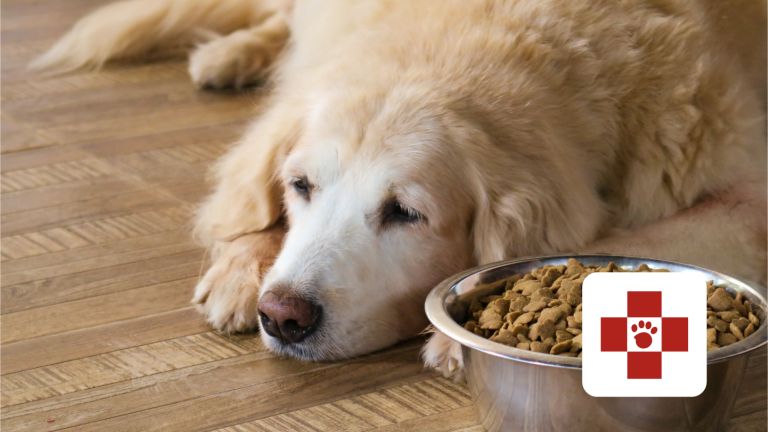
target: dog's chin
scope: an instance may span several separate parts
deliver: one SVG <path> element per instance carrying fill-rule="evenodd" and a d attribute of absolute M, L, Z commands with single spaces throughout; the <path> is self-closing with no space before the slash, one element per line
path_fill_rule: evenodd
<path fill-rule="evenodd" d="M 321 328 L 311 335 L 299 342 L 293 343 L 286 343 L 261 331 L 260 333 L 262 341 L 269 350 L 280 356 L 289 357 L 305 361 L 333 361 L 346 359 L 370 353 L 395 344 L 400 339 L 388 340 L 378 339 L 376 345 L 364 345 L 347 338 L 343 345 L 339 345 L 344 338 L 335 338 L 327 332 L 323 332 Z"/>
<path fill-rule="evenodd" d="M 266 347 L 271 351 L 280 356 L 289 357 L 306 361 L 329 361 L 341 359 L 348 357 L 343 351 L 332 345 L 325 342 L 327 339 L 319 328 L 317 331 L 299 342 L 290 343 L 286 343 L 261 331 L 261 338 Z"/>

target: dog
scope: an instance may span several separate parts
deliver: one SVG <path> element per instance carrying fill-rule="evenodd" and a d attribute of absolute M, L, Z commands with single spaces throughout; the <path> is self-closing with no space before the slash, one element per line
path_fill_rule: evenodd
<path fill-rule="evenodd" d="M 131 0 L 106 6 L 85 17 L 32 66 L 63 72 L 179 46 L 194 46 L 189 59 L 189 75 L 199 87 L 241 87 L 269 76 L 273 86 L 267 109 L 214 168 L 216 187 L 196 214 L 195 237 L 211 251 L 212 265 L 196 287 L 193 301 L 215 329 L 234 332 L 258 328 L 265 345 L 277 353 L 308 360 L 341 359 L 377 350 L 420 333 L 427 325 L 422 303 L 429 290 L 447 276 L 475 265 L 522 256 L 556 253 L 597 252 L 646 256 L 698 264 L 759 282 L 765 282 L 766 239 L 765 134 L 765 3 L 760 1 L 676 0 L 440 0 L 305 0 Z M 460 373 L 463 364 L 458 344 L 436 332 L 424 348 L 425 363 L 447 374 Z"/>

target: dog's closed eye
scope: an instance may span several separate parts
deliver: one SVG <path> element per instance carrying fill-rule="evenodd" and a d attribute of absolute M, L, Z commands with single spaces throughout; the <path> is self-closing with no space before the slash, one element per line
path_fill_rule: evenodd
<path fill-rule="evenodd" d="M 406 206 L 399 202 L 395 197 L 385 202 L 381 210 L 381 225 L 384 227 L 406 224 L 413 224 L 422 222 L 426 220 L 425 216 L 414 209 Z"/>
<path fill-rule="evenodd" d="M 290 186 L 303 198 L 308 201 L 310 198 L 313 187 L 309 182 L 306 177 L 295 177 L 290 180 Z"/>

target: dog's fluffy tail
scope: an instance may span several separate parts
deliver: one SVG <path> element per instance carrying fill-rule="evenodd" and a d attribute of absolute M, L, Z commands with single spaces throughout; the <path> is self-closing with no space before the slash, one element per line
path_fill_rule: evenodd
<path fill-rule="evenodd" d="M 137 57 L 152 51 L 191 44 L 204 33 L 228 33 L 240 28 L 256 24 L 275 11 L 266 4 L 269 0 L 127 0 L 101 7 L 78 21 L 69 32 L 60 39 L 45 53 L 33 61 L 29 66 L 35 69 L 60 73 L 82 68 L 100 68 L 107 60 Z"/>

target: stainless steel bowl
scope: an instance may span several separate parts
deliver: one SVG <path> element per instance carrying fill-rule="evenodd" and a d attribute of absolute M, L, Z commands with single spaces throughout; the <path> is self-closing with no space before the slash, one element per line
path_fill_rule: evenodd
<path fill-rule="evenodd" d="M 708 431 L 721 430 L 729 415 L 746 367 L 748 353 L 766 345 L 766 300 L 759 292 L 737 279 L 709 270 L 685 264 L 650 259 L 600 255 L 574 256 L 570 255 L 520 259 L 491 264 L 472 269 L 445 280 L 428 295 L 425 307 L 428 318 L 438 330 L 461 344 L 468 386 L 478 408 L 482 424 L 490 431 Z M 456 322 L 463 321 L 469 302 L 474 297 L 488 294 L 474 287 L 520 273 L 526 273 L 541 266 L 565 264 L 573 256 L 586 265 L 605 265 L 612 261 L 624 269 L 633 269 L 643 262 L 650 267 L 700 274 L 733 292 L 740 292 L 754 305 L 761 322 L 760 328 L 742 341 L 708 353 L 707 386 L 703 394 L 693 398 L 597 398 L 588 395 L 581 386 L 581 359 L 565 357 L 520 350 L 490 341 L 466 330 Z"/>

